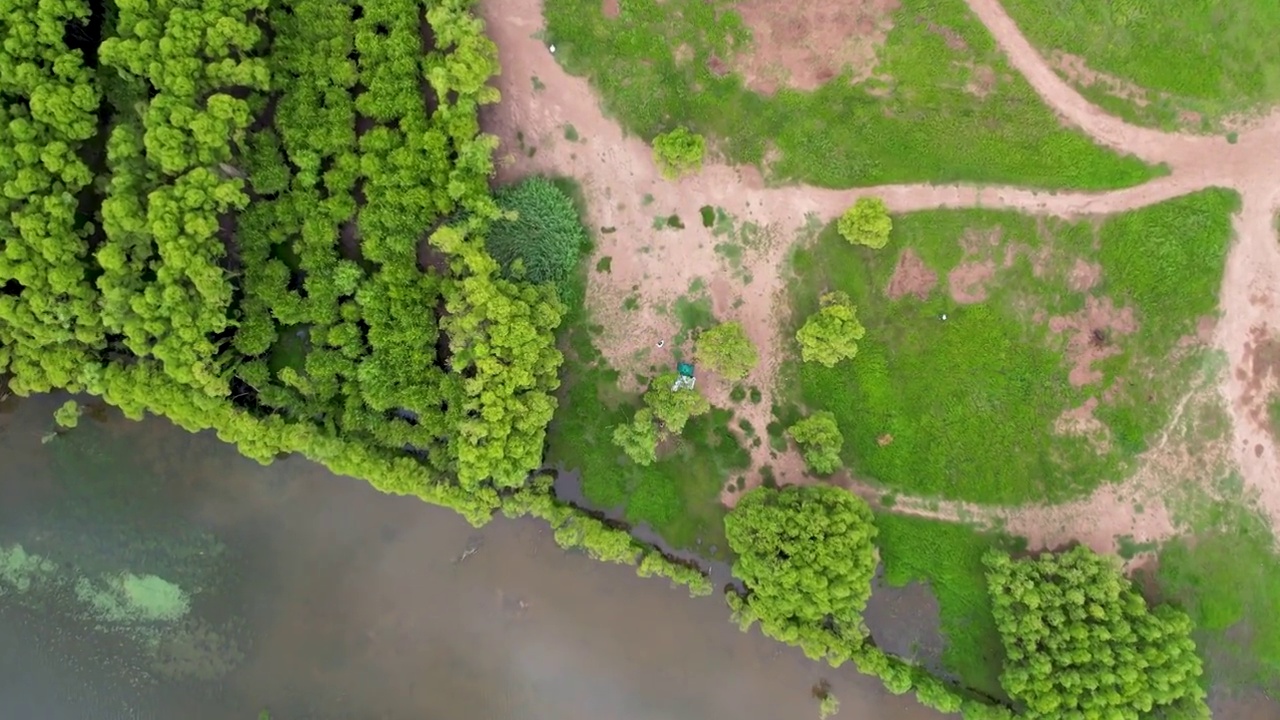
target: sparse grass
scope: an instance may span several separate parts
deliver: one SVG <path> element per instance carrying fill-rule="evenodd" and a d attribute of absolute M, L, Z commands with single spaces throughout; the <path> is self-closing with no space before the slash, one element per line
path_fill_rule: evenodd
<path fill-rule="evenodd" d="M 948 670 L 957 674 L 965 684 L 996 697 L 1005 698 L 998 679 L 1005 656 L 993 617 L 981 557 L 989 548 L 997 547 L 1007 550 L 1017 550 L 1016 542 L 1002 536 L 980 533 L 963 525 L 883 512 L 876 515 L 876 524 L 879 530 L 877 541 L 888 584 L 900 587 L 916 580 L 929 583 L 939 603 L 941 630 L 947 643 L 942 660 Z"/>
<path fill-rule="evenodd" d="M 613 427 L 629 421 L 641 404 L 639 397 L 621 391 L 619 373 L 608 365 L 592 340 L 592 322 L 586 309 L 579 303 L 569 306 L 559 334 L 559 345 L 565 353 L 559 406 L 548 432 L 547 463 L 581 472 L 583 493 L 590 504 L 602 509 L 622 509 L 628 522 L 648 524 L 674 547 L 693 549 L 706 556 L 729 560 L 723 529 L 725 510 L 718 497 L 726 481 L 749 467 L 749 455 L 738 443 L 730 427 L 732 412 L 715 407 L 710 414 L 690 419 L 682 435 L 660 446 L 658 462 L 646 468 L 629 461 L 611 441 Z M 679 299 L 675 302 L 675 312 L 693 328 L 714 325 L 709 299 Z M 580 290 L 586 284 L 587 264 L 584 259 L 575 278 Z M 624 302 L 624 307 L 633 301 L 638 308 L 638 298 L 633 295 Z M 579 291 L 571 297 L 584 297 Z"/>
<path fill-rule="evenodd" d="M 610 273 L 611 271 L 612 256 L 602 256 L 597 262 L 595 266 L 596 273 Z"/>
<path fill-rule="evenodd" d="M 933 211 L 897 217 L 889 248 L 879 251 L 851 247 L 829 227 L 811 248 L 797 250 L 792 261 L 799 280 L 791 283 L 796 325 L 815 309 L 821 292 L 840 289 L 851 295 L 868 330 L 857 357 L 831 368 L 791 361 L 783 390 L 813 410 L 833 410 L 845 439 L 843 458 L 852 469 L 898 491 L 985 503 L 1056 501 L 1083 494 L 1102 482 L 1119 479 L 1123 468 L 1169 420 L 1170 410 L 1200 360 L 1192 350 L 1174 355 L 1180 337 L 1193 333 L 1198 316 L 1214 312 L 1236 195 L 1215 189 L 1105 220 L 1097 231 L 1102 251 L 1094 251 L 1094 229 L 1088 223 L 1042 222 L 1013 212 Z M 1104 375 L 1101 382 L 1076 388 L 1067 381 L 1071 364 L 1063 352 L 1068 338 L 1033 317 L 1069 315 L 1084 308 L 1084 295 L 1069 291 L 1064 280 L 1075 259 L 1096 256 L 1103 269 L 1103 282 L 1092 292 L 1112 298 L 1118 307 L 1133 307 L 1139 330 L 1132 335 L 1107 338 L 1120 352 L 1092 366 Z M 964 256 L 958 240 L 964 233 L 998 231 L 1002 241 L 990 251 L 998 263 L 984 302 L 960 306 L 946 292 L 946 276 Z M 884 295 L 901 251 L 911 247 L 943 280 L 923 303 L 910 294 L 893 302 Z M 1093 415 L 1109 429 L 1103 438 L 1057 435 L 1053 428 L 1057 416 L 1093 397 L 1102 401 Z M 1053 250 L 1037 278 L 1030 256 L 1046 246 Z M 1027 248 L 1004 268 L 1004 249 L 1012 243 Z"/>
<path fill-rule="evenodd" d="M 1267 0 L 1239 0 L 1228 5 L 1197 0 L 1170 0 L 1157 5 L 1137 0 L 1119 0 L 1107 3 L 1083 3 L 1072 0 L 1005 0 L 1004 6 L 1032 42 L 1044 51 L 1056 49 L 1082 56 L 1093 70 L 1115 75 L 1150 90 L 1147 107 L 1112 97 L 1105 104 L 1107 109 L 1135 121 L 1166 126 L 1174 125 L 1183 110 L 1198 112 L 1210 119 L 1280 100 L 1280 45 L 1272 40 L 1280 28 L 1280 4 Z"/>
<path fill-rule="evenodd" d="M 579 134 L 575 127 L 571 124 L 566 124 L 563 129 L 564 137 L 567 141 L 573 142 L 577 142 L 580 138 Z"/>
<path fill-rule="evenodd" d="M 844 75 L 811 93 L 783 89 L 768 98 L 745 89 L 736 73 L 718 77 L 707 65 L 711 57 L 731 58 L 735 47 L 746 47 L 750 33 L 728 0 L 629 0 L 619 18 L 604 18 L 599 0 L 548 0 L 545 9 L 548 40 L 558 45 L 557 57 L 571 73 L 588 76 L 602 94 L 606 109 L 628 129 L 649 139 L 680 124 L 705 135 L 732 161 L 763 165 L 767 153 L 776 149 L 777 159 L 765 171 L 777 180 L 796 180 L 830 188 L 914 181 L 943 182 L 962 181 L 1001 182 L 1043 187 L 1107 188 L 1134 185 L 1157 173 L 1132 157 L 1120 157 L 1094 144 L 1080 132 L 1064 128 L 1024 80 L 1012 72 L 990 36 L 960 0 L 903 0 L 876 72 L 892 79 L 892 91 L 882 99 L 868 92 L 886 87 L 853 86 Z M 975 67 L 990 66 L 1000 80 L 989 96 L 980 101 L 965 90 Z M 954 31 L 967 47 L 956 50 L 916 18 L 923 16 Z M 676 61 L 676 48 L 688 48 L 688 61 Z"/>

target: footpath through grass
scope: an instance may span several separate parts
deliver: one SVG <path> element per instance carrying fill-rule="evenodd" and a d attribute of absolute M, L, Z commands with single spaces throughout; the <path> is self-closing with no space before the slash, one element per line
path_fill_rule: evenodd
<path fill-rule="evenodd" d="M 1017 213 L 975 210 L 922 212 L 897 217 L 889 247 L 879 251 L 849 245 L 830 226 L 813 245 L 794 252 L 793 327 L 815 310 L 820 293 L 840 289 L 852 296 L 867 332 L 856 358 L 829 368 L 792 359 L 784 373 L 782 390 L 796 405 L 834 412 L 845 439 L 843 461 L 858 474 L 905 493 L 984 503 L 1056 502 L 1082 495 L 1103 482 L 1117 480 L 1165 424 L 1205 353 L 1180 341 L 1195 333 L 1198 319 L 1214 312 L 1237 197 L 1228 191 L 1210 190 L 1094 223 L 1041 220 Z M 938 278 L 923 301 L 911 293 L 892 300 L 886 293 L 898 262 L 908 250 Z M 989 275 L 976 283 L 986 299 L 964 305 L 948 287 L 948 275 L 979 272 Z M 1072 289 L 1082 263 L 1097 263 L 1091 289 Z M 1086 385 L 1072 385 L 1068 374 L 1083 367 L 1096 374 Z M 1090 364 L 1079 363 L 1081 350 L 1104 356 Z M 1077 421 L 1063 413 L 1097 403 Z M 1108 303 L 1121 310 L 1097 311 Z"/>
<path fill-rule="evenodd" d="M 1065 128 L 1022 78 L 1012 71 L 985 29 L 960 0 L 902 0 L 873 80 L 855 87 L 846 74 L 810 93 L 784 89 L 769 98 L 745 89 L 737 73 L 719 74 L 712 69 L 734 57 L 735 48 L 748 53 L 750 32 L 727 0 L 625 0 L 617 18 L 605 18 L 600 0 L 546 0 L 547 40 L 557 45 L 557 57 L 572 73 L 588 76 L 603 97 L 604 108 L 630 130 L 648 138 L 682 124 L 712 138 L 714 147 L 736 162 L 761 164 L 773 178 L 834 188 L 901 182 L 993 182 L 1043 187 L 1108 188 L 1136 185 L 1160 172 L 1131 157 L 1122 157 L 1096 146 L 1083 134 Z M 968 90 L 978 73 L 994 80 L 983 98 Z"/>
<path fill-rule="evenodd" d="M 1083 2 L 1076 0 L 1002 0 L 1004 6 L 1030 40 L 1043 52 L 1059 50 L 1083 57 L 1092 70 L 1114 75 L 1149 90 L 1146 107 L 1098 92 L 1085 93 L 1108 109 L 1134 121 L 1165 126 L 1176 124 L 1180 110 L 1197 112 L 1210 122 L 1230 113 L 1280 101 L 1280 44 L 1274 40 L 1280 31 L 1280 4 L 1272 0 L 1235 0 L 1229 3 L 1194 0 Z"/>
<path fill-rule="evenodd" d="M 957 675 L 964 684 L 994 697 L 1006 698 L 998 680 L 1005 655 L 995 623 L 981 558 L 988 549 L 997 548 L 1012 552 L 1022 548 L 1011 538 L 978 532 L 964 525 L 889 513 L 877 513 L 876 522 L 879 533 L 877 540 L 888 584 L 899 586 L 916 581 L 927 582 L 938 600 L 942 633 L 947 641 L 942 660 L 947 670 Z"/>

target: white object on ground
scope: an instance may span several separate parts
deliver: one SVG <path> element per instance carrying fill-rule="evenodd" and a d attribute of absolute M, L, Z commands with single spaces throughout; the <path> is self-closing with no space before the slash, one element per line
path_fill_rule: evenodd
<path fill-rule="evenodd" d="M 943 313 L 941 316 L 941 320 L 946 321 L 947 319 L 947 314 Z"/>
<path fill-rule="evenodd" d="M 549 51 L 554 54 L 556 50 L 555 45 L 553 44 L 549 46 Z"/>

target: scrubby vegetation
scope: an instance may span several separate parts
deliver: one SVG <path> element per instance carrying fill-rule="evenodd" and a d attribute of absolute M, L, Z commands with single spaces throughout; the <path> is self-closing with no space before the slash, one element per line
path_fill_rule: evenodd
<path fill-rule="evenodd" d="M 1180 718 L 1209 718 L 1204 691 L 1197 682 L 1202 666 L 1190 636 L 1192 625 L 1186 614 L 1163 604 L 1151 610 L 1113 562 L 1080 545 L 1065 553 L 1015 561 L 1005 554 L 991 553 L 985 558 L 996 620 L 1008 658 L 1001 680 L 1011 697 L 1023 704 L 1023 718 L 1110 717 L 1133 720 L 1161 713 Z"/>
<path fill-rule="evenodd" d="M 793 322 L 799 324 L 821 307 L 820 293 L 829 290 L 848 293 L 866 330 L 853 361 L 833 366 L 812 361 L 792 364 L 790 397 L 810 409 L 832 411 L 846 442 L 842 458 L 855 472 L 895 490 L 986 503 L 1011 504 L 1059 500 L 1083 494 L 1102 482 L 1118 478 L 1166 423 L 1187 381 L 1203 357 L 1178 341 L 1195 333 L 1199 318 L 1214 313 L 1237 197 L 1230 192 L 1210 190 L 1104 219 L 1097 225 L 1037 219 L 1014 213 L 973 210 L 912 213 L 895 218 L 891 245 L 880 252 L 848 245 L 833 227 L 793 256 Z M 1095 401 L 1093 430 L 1067 431 L 1059 423 L 1063 413 Z M 900 265 L 914 259 L 922 268 L 918 287 L 889 293 Z M 1085 258 L 1096 258 L 1095 280 L 1071 279 Z M 963 272 L 977 272 L 971 288 L 960 282 Z M 1085 365 L 1081 353 L 1093 353 L 1097 359 Z"/>
<path fill-rule="evenodd" d="M 904 182 L 996 182 L 1045 187 L 1105 188 L 1137 184 L 1159 172 L 1132 158 L 1121 158 L 1097 146 L 1079 132 L 1063 127 L 1025 81 L 1014 73 L 986 31 L 961 0 L 904 0 L 893 15 L 893 26 L 879 55 L 876 75 L 893 80 L 852 83 L 847 74 L 838 75 L 812 93 L 783 87 L 768 97 L 748 90 L 726 61 L 740 52 L 751 52 L 749 28 L 731 6 L 699 0 L 629 0 L 619 17 L 606 17 L 598 0 L 547 0 L 547 39 L 565 50 L 556 56 L 570 72 L 589 77 L 601 94 L 606 109 L 630 131 L 650 139 L 677 123 L 707 137 L 730 161 L 759 164 L 778 180 L 795 180 L 826 187 L 845 187 Z M 987 67 L 1001 80 L 980 100 L 965 90 L 978 67 Z"/>

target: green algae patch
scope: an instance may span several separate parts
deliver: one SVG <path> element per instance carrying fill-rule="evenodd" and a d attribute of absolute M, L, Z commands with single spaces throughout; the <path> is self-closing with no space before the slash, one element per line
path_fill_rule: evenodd
<path fill-rule="evenodd" d="M 92 614 L 99 620 L 106 623 L 124 625 L 174 622 L 184 617 L 190 610 L 190 596 L 178 586 L 154 575 L 135 575 L 131 573 L 123 573 L 118 576 L 104 578 L 103 582 L 95 583 L 87 578 L 78 579 L 75 586 L 76 597 L 89 608 Z"/>
<path fill-rule="evenodd" d="M 28 553 L 21 544 L 16 544 L 9 547 L 0 547 L 0 598 L 10 593 L 27 593 L 36 582 L 52 578 L 57 572 L 57 564 L 41 556 Z"/>

